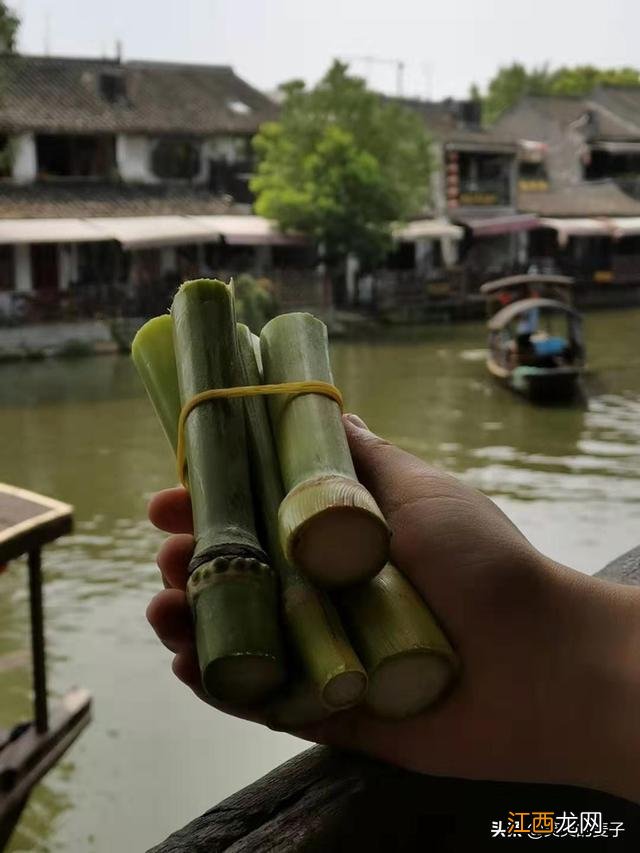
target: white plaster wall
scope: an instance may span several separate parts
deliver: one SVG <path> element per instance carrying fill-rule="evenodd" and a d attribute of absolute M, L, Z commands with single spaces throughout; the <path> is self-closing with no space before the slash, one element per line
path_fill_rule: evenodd
<path fill-rule="evenodd" d="M 122 180 L 126 182 L 155 184 L 161 182 L 151 171 L 151 151 L 154 140 L 148 137 L 135 135 L 118 135 L 116 142 L 116 158 L 118 170 Z"/>
<path fill-rule="evenodd" d="M 11 137 L 10 144 L 12 147 L 12 177 L 14 182 L 24 184 L 34 182 L 37 176 L 37 159 L 36 152 L 35 137 L 33 133 L 25 133 Z"/>

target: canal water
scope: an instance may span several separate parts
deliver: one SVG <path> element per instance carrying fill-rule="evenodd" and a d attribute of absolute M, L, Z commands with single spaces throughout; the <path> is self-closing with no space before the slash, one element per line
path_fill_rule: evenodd
<path fill-rule="evenodd" d="M 160 584 L 153 557 L 162 537 L 145 521 L 145 503 L 152 492 L 175 482 L 170 453 L 127 357 L 106 357 L 84 360 L 57 360 L 0 366 L 0 479 L 70 502 L 76 507 L 76 533 L 45 551 L 46 605 L 50 684 L 55 694 L 75 684 L 89 687 L 94 697 L 94 720 L 64 760 L 36 790 L 12 843 L 10 851 L 142 851 L 231 793 L 305 747 L 299 740 L 223 716 L 196 701 L 170 674 L 170 655 L 156 640 L 143 617 L 146 604 Z M 484 371 L 482 326 L 433 327 L 412 331 L 410 338 L 333 344 L 334 371 L 350 410 L 358 412 L 376 431 L 414 453 L 453 472 L 492 496 L 540 550 L 585 572 L 593 572 L 640 540 L 640 310 L 588 316 L 586 334 L 592 368 L 586 404 L 557 408 L 536 408 L 491 384 Z M 29 669 L 16 653 L 28 646 L 28 617 L 24 565 L 15 562 L 0 578 L 0 728 L 29 715 Z M 10 653 L 14 666 L 3 668 L 1 658 Z"/>

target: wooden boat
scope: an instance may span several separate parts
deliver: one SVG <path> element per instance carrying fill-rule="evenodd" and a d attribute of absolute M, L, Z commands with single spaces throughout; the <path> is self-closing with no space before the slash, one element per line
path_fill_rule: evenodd
<path fill-rule="evenodd" d="M 584 352 L 581 317 L 571 306 L 561 301 L 539 297 L 531 297 L 512 302 L 494 314 L 489 321 L 489 349 L 487 364 L 490 374 L 503 385 L 536 401 L 564 401 L 572 399 L 577 393 L 584 368 Z"/>
<path fill-rule="evenodd" d="M 46 658 L 42 585 L 41 550 L 44 545 L 72 531 L 72 508 L 68 505 L 29 491 L 0 483 L 0 568 L 4 569 L 9 561 L 26 554 L 27 560 L 31 623 L 31 647 L 34 705 L 32 721 L 19 721 L 8 730 L 0 730 L 0 851 L 4 848 L 17 823 L 31 791 L 39 781 L 61 758 L 89 722 L 91 714 L 91 696 L 82 688 L 71 689 L 51 708 L 48 700 L 46 677 Z M 14 660 L 0 659 L 0 672 L 4 665 L 22 664 L 22 655 L 13 655 Z"/>

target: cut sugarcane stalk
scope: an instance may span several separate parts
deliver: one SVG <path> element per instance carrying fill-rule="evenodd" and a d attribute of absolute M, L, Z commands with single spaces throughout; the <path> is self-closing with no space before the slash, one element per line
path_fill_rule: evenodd
<path fill-rule="evenodd" d="M 195 548 L 186 592 L 193 610 L 197 650 L 204 689 L 214 700 L 243 706 L 263 702 L 285 679 L 278 613 L 277 580 L 256 537 L 245 440 L 243 405 L 240 400 L 224 399 L 204 402 L 191 412 L 185 424 L 185 446 L 194 524 Z M 220 281 L 198 280 L 183 284 L 174 298 L 171 310 L 177 371 L 182 406 L 201 391 L 237 385 L 239 364 L 232 289 Z"/>
<path fill-rule="evenodd" d="M 249 445 L 253 482 L 261 517 L 264 542 L 270 555 L 272 564 L 280 575 L 284 615 L 290 638 L 310 685 L 307 694 L 313 687 L 325 706 L 332 709 L 346 708 L 356 704 L 362 699 L 367 685 L 366 673 L 348 641 L 335 608 L 326 594 L 318 590 L 291 565 L 283 553 L 278 534 L 278 510 L 284 494 L 265 398 L 253 395 L 244 399 L 247 437 Z M 237 333 L 242 369 L 243 385 L 260 385 L 262 378 L 254 347 L 253 337 L 248 327 L 238 323 Z"/>
<path fill-rule="evenodd" d="M 269 408 L 286 495 L 279 512 L 280 537 L 287 558 L 317 584 L 328 588 L 349 585 L 374 576 L 388 560 L 390 532 L 372 496 L 357 480 L 337 402 L 318 394 L 306 394 L 295 397 L 275 396 L 270 398 Z M 267 323 L 260 336 L 265 382 L 276 383 L 304 380 L 332 382 L 326 326 L 310 314 L 294 313 L 279 316 Z"/>
<path fill-rule="evenodd" d="M 373 580 L 336 594 L 340 612 L 349 635 L 369 674 L 369 689 L 364 703 L 377 715 L 389 718 L 401 718 L 411 716 L 423 711 L 436 701 L 453 681 L 458 669 L 457 657 L 432 615 L 428 607 L 409 582 L 396 568 L 388 564 Z"/>
<path fill-rule="evenodd" d="M 175 452 L 177 444 L 178 417 L 181 408 L 173 340 L 173 323 L 169 314 L 150 319 L 137 333 L 132 343 L 131 351 L 133 360 L 169 442 Z"/>

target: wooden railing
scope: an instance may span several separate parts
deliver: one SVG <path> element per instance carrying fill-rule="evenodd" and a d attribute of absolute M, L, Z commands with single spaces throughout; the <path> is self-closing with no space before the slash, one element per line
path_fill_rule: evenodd
<path fill-rule="evenodd" d="M 559 813 L 602 812 L 606 819 L 624 822 L 624 838 L 590 839 L 585 846 L 600 850 L 640 850 L 640 805 L 596 791 L 567 786 L 466 780 L 432 777 L 409 772 L 367 758 L 317 746 L 306 751 L 203 814 L 153 848 L 149 853 L 264 853 L 314 853 L 354 853 L 363 849 L 370 853 L 404 853 L 410 851 L 462 852 L 493 849 L 491 830 L 492 821 L 505 820 L 509 811 L 542 808 Z M 640 546 L 607 566 L 600 574 L 606 580 L 640 586 Z M 571 838 L 562 839 L 571 849 Z"/>

